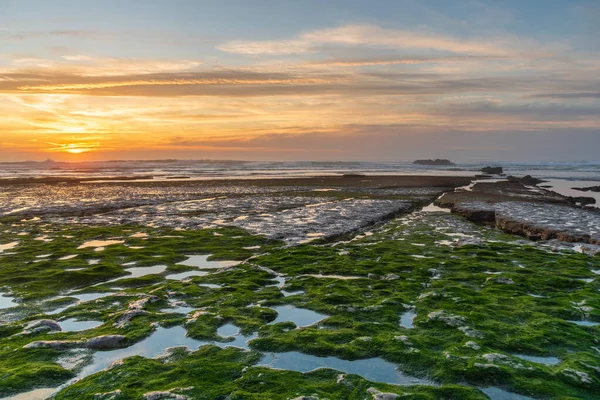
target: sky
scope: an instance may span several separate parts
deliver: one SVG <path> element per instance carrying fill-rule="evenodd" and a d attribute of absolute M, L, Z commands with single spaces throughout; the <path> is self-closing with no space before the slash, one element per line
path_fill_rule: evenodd
<path fill-rule="evenodd" d="M 385 161 L 440 157 L 460 161 L 543 161 L 600 160 L 600 0 L 329 0 L 0 0 L 0 162 L 51 159 L 65 161 L 136 159 L 347 160 Z"/>

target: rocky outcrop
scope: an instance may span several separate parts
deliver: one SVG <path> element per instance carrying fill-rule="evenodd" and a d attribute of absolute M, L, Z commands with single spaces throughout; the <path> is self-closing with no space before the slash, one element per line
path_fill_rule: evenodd
<path fill-rule="evenodd" d="M 574 190 L 583 191 L 588 192 L 586 191 L 596 192 L 600 192 L 600 186 L 593 186 L 589 187 L 577 187 L 571 188 Z"/>
<path fill-rule="evenodd" d="M 94 394 L 94 396 L 93 400 L 115 400 L 122 396 L 120 395 L 122 394 L 121 390 L 118 389 L 113 391 L 104 393 L 98 393 Z"/>
<path fill-rule="evenodd" d="M 128 310 L 123 313 L 118 319 L 114 325 L 118 328 L 123 328 L 127 326 L 132 318 L 139 315 L 144 315 L 148 313 L 143 309 L 148 302 L 155 302 L 160 299 L 156 296 L 152 295 L 132 302 L 128 306 Z"/>
<path fill-rule="evenodd" d="M 40 320 L 30 321 L 24 329 L 24 334 L 32 334 L 41 332 L 56 331 L 60 331 L 62 330 L 58 322 L 48 319 L 44 319 Z"/>
<path fill-rule="evenodd" d="M 577 205 L 584 206 L 595 204 L 596 204 L 596 200 L 594 197 L 578 196 L 576 197 L 571 197 L 569 198 L 573 203 Z"/>
<path fill-rule="evenodd" d="M 161 400 L 165 399 L 180 400 L 187 400 L 187 397 L 185 396 L 173 393 L 170 391 L 154 391 L 156 392 L 152 392 L 144 394 L 143 397 L 144 400 Z"/>
<path fill-rule="evenodd" d="M 390 393 L 382 392 L 372 387 L 368 389 L 367 388 L 367 392 L 372 395 L 373 400 L 395 400 L 400 398 L 400 395 L 399 395 L 395 393 Z"/>
<path fill-rule="evenodd" d="M 459 203 L 451 208 L 451 212 L 458 214 L 466 218 L 471 221 L 476 222 L 494 222 L 496 218 L 494 207 L 486 203 L 483 203 L 479 206 L 470 203 L 462 204 L 464 203 Z"/>
<path fill-rule="evenodd" d="M 527 237 L 532 240 L 548 240 L 555 239 L 566 242 L 587 243 L 593 245 L 600 245 L 600 233 L 597 228 L 600 224 L 600 214 L 595 212 L 572 206 L 534 202 L 516 201 L 511 201 L 492 203 L 474 201 L 457 203 L 452 207 L 452 211 L 463 216 L 472 221 L 489 223 L 494 224 L 497 228 L 509 233 Z"/>
<path fill-rule="evenodd" d="M 422 159 L 420 160 L 416 160 L 412 163 L 415 164 L 421 165 L 436 166 L 454 166 L 455 164 L 450 161 L 451 160 L 445 159 L 434 159 L 436 160 L 428 159 Z"/>
<path fill-rule="evenodd" d="M 103 335 L 90 339 L 85 343 L 85 347 L 95 350 L 102 350 L 118 348 L 123 346 L 126 337 L 122 335 Z"/>
<path fill-rule="evenodd" d="M 35 341 L 27 344 L 22 348 L 29 349 L 36 349 L 45 348 L 59 350 L 64 350 L 76 348 L 81 346 L 85 342 L 81 341 L 57 340 L 53 341 Z"/>
<path fill-rule="evenodd" d="M 63 350 L 81 348 L 86 348 L 96 350 L 102 350 L 113 349 L 123 347 L 126 337 L 121 335 L 104 335 L 85 340 L 62 340 L 40 341 L 35 341 L 27 344 L 22 348 L 29 349 L 48 348 L 58 350 Z"/>
<path fill-rule="evenodd" d="M 525 175 L 524 177 L 520 178 L 512 176 L 507 177 L 508 181 L 512 182 L 516 182 L 520 183 L 524 185 L 533 186 L 537 185 L 540 183 L 546 182 L 546 181 L 536 178 L 535 178 L 530 175 Z"/>
<path fill-rule="evenodd" d="M 501 167 L 497 167 L 487 166 L 483 168 L 480 171 L 485 174 L 502 174 L 503 172 L 503 168 Z"/>

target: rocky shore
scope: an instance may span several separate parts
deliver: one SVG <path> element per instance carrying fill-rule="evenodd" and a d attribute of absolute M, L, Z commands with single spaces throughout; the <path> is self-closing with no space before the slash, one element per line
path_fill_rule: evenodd
<path fill-rule="evenodd" d="M 400 398 L 477 400 L 595 398 L 600 390 L 598 335 L 600 327 L 600 254 L 595 254 L 598 237 L 598 212 L 577 205 L 576 200 L 527 184 L 522 178 L 473 181 L 469 178 L 353 176 L 272 180 L 136 182 L 119 182 L 60 185 L 39 184 L 2 186 L 0 233 L 0 398 L 73 400 L 90 399 L 396 399 Z M 454 212 L 430 205 L 436 199 Z"/>
<path fill-rule="evenodd" d="M 594 209 L 582 205 L 596 202 L 593 198 L 567 197 L 546 189 L 531 185 L 542 181 L 532 181 L 531 177 L 519 178 L 510 177 L 510 180 L 495 182 L 477 182 L 467 190 L 459 189 L 455 192 L 447 194 L 437 201 L 438 205 L 449 208 L 454 212 L 472 221 L 488 223 L 508 233 L 520 235 L 533 240 L 545 240 L 556 239 L 561 241 L 585 243 L 596 245 L 600 244 L 600 213 Z"/>

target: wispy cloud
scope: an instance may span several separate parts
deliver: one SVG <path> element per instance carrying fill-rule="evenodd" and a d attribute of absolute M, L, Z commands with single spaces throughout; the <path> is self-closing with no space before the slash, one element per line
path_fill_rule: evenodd
<path fill-rule="evenodd" d="M 85 77 L 108 76 L 118 76 L 132 74 L 150 74 L 164 72 L 176 72 L 192 70 L 200 66 L 202 62 L 198 60 L 182 59 L 148 59 L 93 57 L 86 55 L 68 55 L 56 60 L 30 57 L 13 57 L 11 67 L 0 69 L 0 73 L 9 73 L 17 71 L 26 72 L 37 72 L 48 71 L 55 74 L 60 73 Z"/>
<path fill-rule="evenodd" d="M 512 37 L 478 38 L 462 38 L 439 34 L 396 29 L 387 29 L 372 25 L 345 25 L 339 27 L 317 30 L 304 33 L 293 39 L 276 41 L 233 41 L 217 45 L 217 49 L 230 53 L 254 55 L 278 55 L 303 54 L 315 52 L 325 45 L 362 46 L 398 49 L 413 49 L 460 54 L 508 56 L 520 52 L 536 50 L 535 43 Z"/>
<path fill-rule="evenodd" d="M 114 34 L 108 32 L 89 30 L 50 30 L 48 31 L 0 31 L 0 41 L 5 40 L 30 40 L 48 37 L 65 37 L 85 39 L 105 39 L 114 37 Z"/>
<path fill-rule="evenodd" d="M 51 85 L 23 86 L 17 88 L 21 91 L 73 91 L 123 87 L 128 86 L 185 86 L 208 85 L 311 85 L 329 83 L 332 81 L 321 78 L 299 78 L 277 79 L 243 79 L 219 78 L 197 79 L 173 78 L 175 79 L 156 79 L 138 80 L 112 81 L 89 83 L 68 83 Z"/>

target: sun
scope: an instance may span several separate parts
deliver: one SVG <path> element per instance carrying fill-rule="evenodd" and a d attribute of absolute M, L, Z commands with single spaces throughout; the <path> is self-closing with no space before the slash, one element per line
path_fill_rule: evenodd
<path fill-rule="evenodd" d="M 69 148 L 66 150 L 64 150 L 68 153 L 75 154 L 79 154 L 91 151 L 91 149 L 87 148 Z"/>
<path fill-rule="evenodd" d="M 81 143 L 52 143 L 55 147 L 51 148 L 50 151 L 63 153 L 76 154 L 80 154 L 98 150 L 99 146 L 99 143 L 79 142 Z"/>

